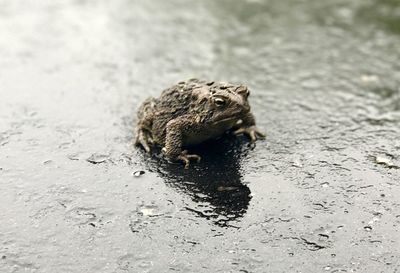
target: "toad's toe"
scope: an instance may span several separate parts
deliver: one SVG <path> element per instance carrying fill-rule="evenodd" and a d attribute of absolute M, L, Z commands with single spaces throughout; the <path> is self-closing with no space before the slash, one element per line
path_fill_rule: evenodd
<path fill-rule="evenodd" d="M 152 147 L 154 142 L 150 134 L 146 133 L 142 130 L 138 130 L 136 134 L 135 145 L 143 147 L 147 153 L 150 153 L 151 151 L 151 147 Z"/>
<path fill-rule="evenodd" d="M 190 165 L 190 161 L 193 160 L 197 160 L 195 161 L 200 162 L 201 158 L 201 157 L 195 154 L 188 154 L 188 151 L 186 150 L 184 150 L 178 157 L 177 159 L 182 161 L 185 165 L 185 169 L 188 169 Z"/>
<path fill-rule="evenodd" d="M 251 126 L 249 127 L 244 127 L 240 128 L 235 131 L 234 132 L 235 135 L 238 135 L 243 134 L 248 136 L 251 140 L 251 142 L 255 142 L 258 139 L 263 139 L 267 136 L 259 130 L 256 126 Z"/>

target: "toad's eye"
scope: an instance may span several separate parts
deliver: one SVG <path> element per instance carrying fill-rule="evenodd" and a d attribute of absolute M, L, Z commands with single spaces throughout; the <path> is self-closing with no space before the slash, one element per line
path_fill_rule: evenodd
<path fill-rule="evenodd" d="M 250 93 L 249 89 L 246 88 L 246 89 L 239 90 L 241 91 L 238 93 L 246 97 L 247 99 L 249 97 Z"/>
<path fill-rule="evenodd" d="M 216 105 L 220 107 L 225 105 L 225 103 L 226 103 L 224 99 L 220 98 L 215 98 L 214 102 L 215 102 Z"/>

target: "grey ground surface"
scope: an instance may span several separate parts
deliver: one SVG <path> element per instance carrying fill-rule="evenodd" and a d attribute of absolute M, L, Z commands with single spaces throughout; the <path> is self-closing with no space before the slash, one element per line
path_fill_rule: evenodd
<path fill-rule="evenodd" d="M 397 0 L 268 1 L 196 0 L 150 1 L 44 1 L 0 0 L 0 272 L 77 272 L 372 272 L 400 272 L 400 4 Z M 243 83 L 251 88 L 251 101 L 259 126 L 267 132 L 267 139 L 250 147 L 245 139 L 229 137 L 196 148 L 205 160 L 189 170 L 167 163 L 160 157 L 150 158 L 132 146 L 135 112 L 139 104 L 149 95 L 157 96 L 163 89 L 181 80 L 193 77 Z"/>

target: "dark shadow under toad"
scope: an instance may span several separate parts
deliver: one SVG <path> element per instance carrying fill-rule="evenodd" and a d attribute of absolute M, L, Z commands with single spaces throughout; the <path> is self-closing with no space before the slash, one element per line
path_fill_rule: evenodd
<path fill-rule="evenodd" d="M 200 145 L 191 147 L 191 150 L 202 156 L 203 160 L 188 170 L 182 168 L 181 164 L 172 164 L 168 162 L 161 156 L 147 158 L 147 165 L 150 170 L 156 172 L 165 179 L 165 183 L 190 197 L 194 202 L 185 208 L 201 217 L 212 220 L 215 224 L 226 226 L 230 225 L 233 220 L 237 220 L 245 214 L 249 205 L 251 198 L 251 193 L 249 187 L 244 184 L 242 180 L 241 167 L 241 159 L 249 148 L 242 139 L 227 135 L 220 139 L 206 142 Z"/>

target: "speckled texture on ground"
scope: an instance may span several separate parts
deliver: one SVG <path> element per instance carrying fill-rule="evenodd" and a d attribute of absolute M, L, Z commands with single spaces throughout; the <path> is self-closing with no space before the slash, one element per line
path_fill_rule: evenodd
<path fill-rule="evenodd" d="M 0 229 L 0 272 L 56 272 L 60 273 L 113 272 L 400 272 L 400 27 L 400 8 L 397 0 L 268 1 L 192 0 L 42 1 L 0 0 Z M 135 110 L 143 100 L 176 82 L 191 77 L 240 82 L 252 87 L 251 101 L 259 126 L 268 133 L 267 139 L 251 146 L 244 140 L 230 137 L 196 148 L 205 160 L 189 170 L 167 163 L 160 157 L 150 158 L 132 146 Z"/>

